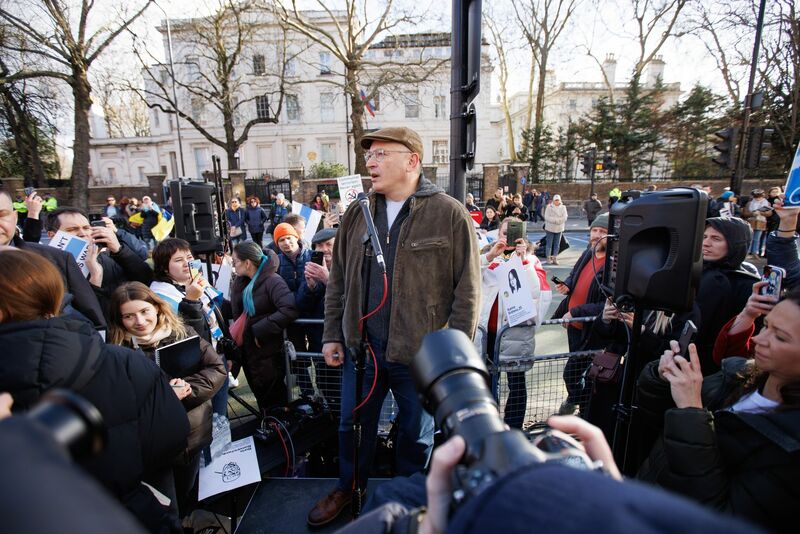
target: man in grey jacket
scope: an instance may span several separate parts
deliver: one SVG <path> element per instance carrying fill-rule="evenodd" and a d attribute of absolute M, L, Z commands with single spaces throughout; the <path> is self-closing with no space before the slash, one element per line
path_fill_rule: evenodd
<path fill-rule="evenodd" d="M 407 128 L 386 128 L 364 136 L 361 141 L 373 187 L 370 197 L 370 207 L 386 261 L 386 296 L 383 275 L 374 257 L 370 260 L 369 311 L 377 310 L 364 323 L 371 351 L 367 356 L 363 392 L 370 392 L 374 379 L 375 389 L 359 409 L 363 426 L 361 455 L 357 466 L 353 463 L 353 416 L 356 382 L 352 350 L 360 345 L 361 307 L 364 282 L 361 277 L 364 258 L 362 239 L 366 232 L 366 225 L 359 205 L 353 202 L 343 217 L 334 247 L 332 266 L 327 288 L 322 352 L 328 365 L 343 366 L 341 414 L 339 430 L 340 477 L 336 489 L 320 500 L 308 515 L 309 526 L 321 526 L 335 519 L 354 497 L 356 487 L 364 487 L 373 455 L 380 408 L 390 388 L 398 405 L 397 467 L 399 474 L 409 475 L 423 468 L 432 442 L 433 422 L 418 400 L 408 366 L 418 349 L 425 334 L 449 326 L 463 331 L 472 338 L 478 320 L 480 285 L 479 255 L 472 222 L 464 205 L 421 176 L 422 142 L 417 133 Z"/>

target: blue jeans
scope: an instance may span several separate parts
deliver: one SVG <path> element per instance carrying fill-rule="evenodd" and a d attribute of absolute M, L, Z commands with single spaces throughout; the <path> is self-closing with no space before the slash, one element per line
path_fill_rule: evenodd
<path fill-rule="evenodd" d="M 753 236 L 750 248 L 749 253 L 756 254 L 760 254 L 760 246 L 762 234 L 764 233 L 764 230 L 753 230 Z"/>
<path fill-rule="evenodd" d="M 377 360 L 378 376 L 374 392 L 368 401 L 360 410 L 362 430 L 362 445 L 359 458 L 359 478 L 364 488 L 373 460 L 381 406 L 390 389 L 398 406 L 398 432 L 396 446 L 396 464 L 399 475 L 408 476 L 423 469 L 427 461 L 432 446 L 434 426 L 433 419 L 420 404 L 408 365 L 386 362 L 384 352 L 384 342 L 377 342 L 372 345 Z M 341 411 L 339 430 L 339 450 L 340 474 L 337 488 L 344 491 L 352 490 L 353 478 L 353 409 L 355 405 L 354 395 L 356 382 L 355 363 L 349 350 L 343 363 Z M 363 385 L 363 396 L 367 395 L 372 384 L 374 373 L 373 357 L 367 354 Z"/>
<path fill-rule="evenodd" d="M 557 256 L 559 254 L 561 235 L 560 231 L 558 233 L 546 231 L 545 257 Z"/>

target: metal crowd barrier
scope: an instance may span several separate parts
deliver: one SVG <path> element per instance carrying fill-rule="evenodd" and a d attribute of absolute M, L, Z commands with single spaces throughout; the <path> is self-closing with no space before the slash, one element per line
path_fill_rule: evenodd
<path fill-rule="evenodd" d="M 505 327 L 497 333 L 494 344 L 493 359 L 489 360 L 486 348 L 486 331 L 479 329 L 482 353 L 486 358 L 491 377 L 492 391 L 507 422 L 513 426 L 528 426 L 541 423 L 558 411 L 567 399 L 578 409 L 586 409 L 592 391 L 585 383 L 584 377 L 595 351 L 587 351 L 545 354 L 534 354 L 500 361 L 499 351 L 502 338 L 515 328 L 530 328 L 523 325 L 515 327 Z M 341 398 L 341 367 L 330 367 L 326 365 L 320 352 L 296 351 L 294 360 L 286 353 L 286 368 L 290 402 L 302 396 L 309 396 L 324 403 L 331 410 L 338 411 Z M 380 428 L 386 432 L 398 410 L 390 392 L 381 412 Z M 566 323 L 591 323 L 596 317 L 579 317 L 568 319 L 543 320 L 539 326 L 562 325 Z M 321 319 L 298 319 L 293 325 L 320 326 L 325 322 Z M 573 392 L 569 397 L 566 383 Z"/>

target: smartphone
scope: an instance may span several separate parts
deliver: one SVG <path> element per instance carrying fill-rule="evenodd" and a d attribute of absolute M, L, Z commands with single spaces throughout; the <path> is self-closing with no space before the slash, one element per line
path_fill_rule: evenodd
<path fill-rule="evenodd" d="M 103 215 L 101 214 L 90 214 L 89 213 L 88 218 L 91 224 L 91 222 L 100 221 L 102 222 L 102 219 Z"/>
<path fill-rule="evenodd" d="M 95 221 L 91 221 L 90 224 L 93 227 L 106 227 L 106 225 L 105 221 L 101 220 L 93 220 Z"/>
<path fill-rule="evenodd" d="M 518 239 L 525 238 L 525 222 L 521 221 L 508 221 L 506 231 L 506 242 L 510 245 L 515 244 Z"/>
<path fill-rule="evenodd" d="M 686 323 L 678 341 L 679 345 L 679 349 L 678 353 L 688 359 L 688 345 L 692 342 L 693 338 L 697 331 L 696 325 L 689 319 Z"/>
<path fill-rule="evenodd" d="M 564 284 L 564 282 L 556 276 L 552 276 L 550 280 L 556 284 Z"/>
<path fill-rule="evenodd" d="M 782 286 L 782 281 L 786 275 L 785 269 L 776 266 L 766 265 L 763 270 L 762 281 L 767 282 L 766 286 L 762 287 L 760 291 L 762 295 L 768 295 L 776 297 L 780 297 Z"/>
<path fill-rule="evenodd" d="M 35 188 L 33 187 L 25 187 L 24 189 L 24 193 L 25 197 L 29 197 L 35 190 Z"/>
<path fill-rule="evenodd" d="M 311 262 L 312 262 L 319 265 L 323 265 L 324 259 L 324 253 L 321 251 L 316 251 L 316 250 L 312 252 L 311 257 Z"/>

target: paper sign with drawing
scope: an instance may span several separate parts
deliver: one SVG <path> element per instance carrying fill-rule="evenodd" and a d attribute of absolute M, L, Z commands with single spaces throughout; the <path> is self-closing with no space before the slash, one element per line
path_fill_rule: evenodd
<path fill-rule="evenodd" d="M 521 258 L 516 254 L 492 271 L 501 296 L 505 312 L 510 326 L 514 326 L 536 318 L 537 313 L 536 304 L 532 297 L 532 291 L 529 280 L 525 273 Z"/>
<path fill-rule="evenodd" d="M 200 468 L 198 480 L 198 496 L 199 500 L 227 491 L 260 481 L 261 475 L 255 450 L 253 436 L 248 437 L 231 443 L 208 465 Z"/>

